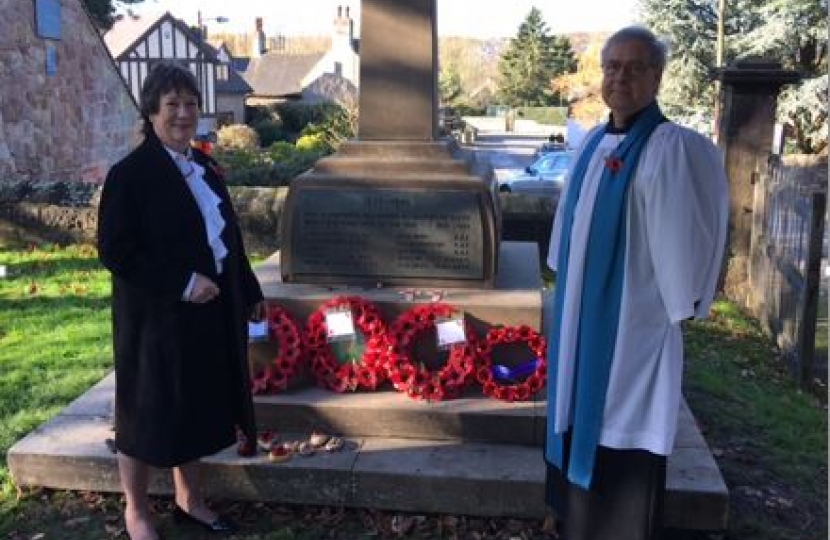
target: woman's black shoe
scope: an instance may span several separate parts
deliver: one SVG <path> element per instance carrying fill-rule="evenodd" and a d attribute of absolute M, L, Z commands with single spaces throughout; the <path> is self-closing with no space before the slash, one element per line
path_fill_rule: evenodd
<path fill-rule="evenodd" d="M 228 520 L 218 516 L 213 522 L 209 523 L 201 521 L 183 510 L 177 506 L 174 509 L 173 514 L 175 521 L 180 522 L 182 521 L 197 525 L 210 532 L 219 533 L 232 532 L 236 532 L 236 526 Z"/>

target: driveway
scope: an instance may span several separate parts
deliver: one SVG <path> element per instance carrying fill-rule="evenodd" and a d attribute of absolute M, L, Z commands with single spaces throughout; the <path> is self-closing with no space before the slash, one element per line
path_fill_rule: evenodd
<path fill-rule="evenodd" d="M 533 155 L 535 151 L 548 138 L 535 135 L 525 135 L 503 132 L 480 132 L 477 136 L 475 142 L 461 145 L 465 148 L 475 153 L 477 159 L 485 159 L 489 161 L 493 168 L 495 178 L 499 180 L 522 171 L 527 166 L 532 163 L 534 159 Z"/>

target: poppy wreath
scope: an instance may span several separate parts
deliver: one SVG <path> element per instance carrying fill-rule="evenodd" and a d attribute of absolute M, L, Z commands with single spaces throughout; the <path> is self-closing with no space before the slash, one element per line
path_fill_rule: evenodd
<path fill-rule="evenodd" d="M 387 378 L 383 360 L 387 344 L 387 328 L 377 308 L 370 302 L 359 297 L 349 296 L 342 296 L 331 299 L 310 315 L 307 324 L 306 342 L 308 349 L 311 369 L 319 385 L 337 392 L 354 391 L 360 389 L 373 390 Z M 362 333 L 365 345 L 359 362 L 349 361 L 341 362 L 328 340 L 326 320 L 326 311 L 339 308 L 348 308 L 352 313 L 355 329 Z"/>
<path fill-rule="evenodd" d="M 478 354 L 481 361 L 476 373 L 476 377 L 485 395 L 508 402 L 528 400 L 545 386 L 547 374 L 546 339 L 528 326 L 523 325 L 516 327 L 501 327 L 491 329 L 479 345 Z M 493 366 L 493 350 L 504 344 L 523 343 L 524 342 L 535 356 L 535 359 L 511 369 L 504 366 Z M 510 383 L 502 382 L 508 380 L 518 381 Z"/>
<path fill-rule="evenodd" d="M 274 304 L 270 304 L 267 309 L 267 324 L 270 338 L 278 343 L 279 353 L 263 371 L 252 376 L 252 390 L 254 394 L 260 394 L 279 391 L 287 389 L 290 380 L 300 374 L 304 355 L 304 343 L 301 328 L 299 324 L 288 311 Z"/>
<path fill-rule="evenodd" d="M 457 397 L 463 389 L 475 380 L 475 372 L 477 364 L 477 337 L 471 326 L 465 320 L 464 327 L 467 343 L 454 345 L 450 348 L 448 359 L 442 367 L 434 371 L 427 368 L 424 363 L 413 357 L 413 347 L 417 338 L 426 331 L 435 328 L 436 318 L 451 318 L 459 312 L 453 307 L 439 302 L 414 307 L 400 316 L 393 324 L 390 331 L 390 343 L 387 365 L 388 376 L 396 390 L 403 392 L 412 398 L 436 401 Z"/>

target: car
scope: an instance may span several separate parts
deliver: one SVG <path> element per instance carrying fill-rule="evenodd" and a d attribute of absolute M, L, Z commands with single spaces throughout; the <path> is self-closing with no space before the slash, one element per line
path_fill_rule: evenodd
<path fill-rule="evenodd" d="M 448 135 L 455 131 L 460 130 L 463 126 L 463 122 L 461 117 L 453 107 L 442 107 L 439 109 L 438 120 L 438 127 L 441 132 Z"/>
<path fill-rule="evenodd" d="M 546 152 L 538 158 L 521 173 L 504 179 L 499 182 L 499 191 L 552 196 L 559 193 L 564 183 L 565 178 L 572 165 L 574 156 L 573 151 L 567 150 Z"/>
<path fill-rule="evenodd" d="M 562 152 L 567 150 L 567 147 L 564 142 L 545 142 L 535 151 L 534 156 L 538 157 L 547 153 L 556 152 Z"/>

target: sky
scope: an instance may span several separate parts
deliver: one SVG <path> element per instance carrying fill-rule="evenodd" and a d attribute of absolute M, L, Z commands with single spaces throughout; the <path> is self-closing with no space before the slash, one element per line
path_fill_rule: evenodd
<path fill-rule="evenodd" d="M 636 20 L 636 0 L 437 0 L 438 34 L 444 36 L 465 36 L 482 38 L 514 36 L 525 17 L 534 5 L 542 12 L 544 20 L 553 33 L 566 33 L 578 31 L 611 31 L 622 27 Z M 232 33 L 251 32 L 255 17 L 263 17 L 265 35 L 329 35 L 338 5 L 348 6 L 355 21 L 355 30 L 359 35 L 359 0 L 145 0 L 129 7 L 137 13 L 167 11 L 195 26 L 199 11 L 210 32 L 228 32 Z M 230 21 L 222 24 L 215 22 L 215 17 L 228 17 Z"/>

